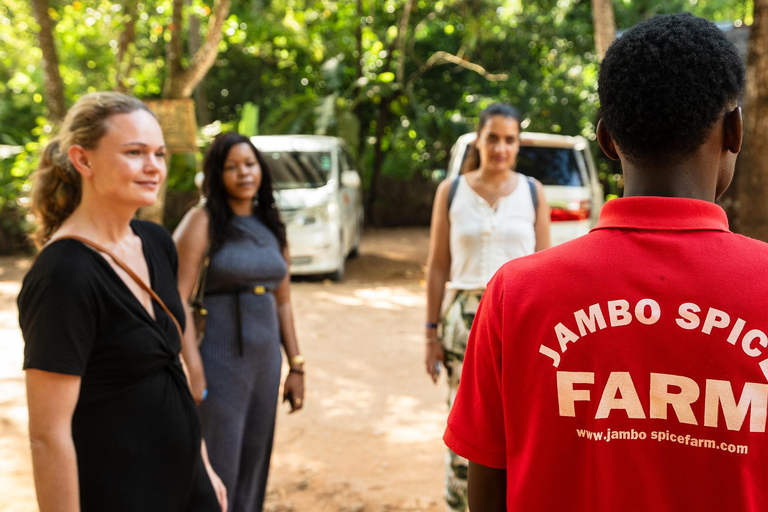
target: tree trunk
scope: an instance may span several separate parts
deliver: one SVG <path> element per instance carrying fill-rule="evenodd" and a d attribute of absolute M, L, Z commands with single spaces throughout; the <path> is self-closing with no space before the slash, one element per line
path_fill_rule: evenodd
<path fill-rule="evenodd" d="M 372 171 L 369 191 L 367 195 L 366 208 L 366 219 L 373 225 L 374 221 L 373 207 L 376 199 L 377 193 L 378 179 L 383 165 L 384 157 L 384 151 L 382 146 L 385 128 L 389 118 L 390 111 L 389 107 L 395 96 L 391 96 L 382 99 L 379 105 L 379 113 L 376 125 L 374 151 L 372 166 Z"/>
<path fill-rule="evenodd" d="M 363 68 L 362 64 L 363 50 L 363 24 L 362 20 L 364 16 L 363 4 L 363 0 L 357 0 L 357 13 L 356 44 L 357 56 L 355 64 L 357 83 L 362 89 Z M 354 111 L 358 121 L 359 130 L 358 131 L 358 141 L 356 159 L 356 169 L 363 169 L 363 160 L 366 137 L 366 124 L 363 122 L 364 108 L 362 101 L 356 103 Z"/>
<path fill-rule="evenodd" d="M 224 22 L 228 16 L 232 0 L 215 0 L 212 13 L 209 19 L 208 33 L 204 42 L 193 56 L 188 66 L 185 70 L 181 64 L 183 11 L 184 0 L 173 0 L 172 24 L 171 29 L 171 41 L 169 47 L 167 65 L 169 70 L 163 92 L 163 99 L 185 99 L 191 97 L 195 89 L 205 76 L 214 63 L 218 53 L 218 46 L 222 36 L 222 30 Z M 156 204 L 142 212 L 143 217 L 158 223 L 162 222 L 164 211 L 166 191 L 165 184 L 161 187 Z M 167 161 L 169 169 L 172 153 L 170 150 L 167 154 Z"/>
<path fill-rule="evenodd" d="M 66 113 L 63 82 L 59 70 L 59 63 L 53 35 L 53 24 L 48 12 L 49 6 L 48 0 L 33 0 L 32 4 L 36 19 L 40 27 L 39 42 L 42 53 L 44 72 L 44 80 L 49 111 L 51 119 L 55 122 L 62 121 Z"/>
<path fill-rule="evenodd" d="M 170 27 L 171 33 L 171 38 L 167 53 L 168 84 L 172 84 L 176 81 L 176 77 L 183 71 L 181 62 L 182 54 L 183 13 L 184 0 L 173 0 L 172 5 L 172 22 Z"/>
<path fill-rule="evenodd" d="M 595 47 L 599 60 L 602 60 L 608 48 L 615 38 L 616 28 L 613 8 L 611 0 L 592 0 L 592 8 L 594 27 L 594 31 Z"/>
<path fill-rule="evenodd" d="M 137 0 L 123 0 L 123 11 L 128 18 L 125 24 L 124 29 L 119 38 L 116 62 L 117 69 L 116 76 L 116 81 L 117 91 L 125 93 L 131 89 L 128 82 L 133 65 L 133 59 L 130 51 L 130 45 L 134 44 L 135 40 L 135 23 L 137 15 Z"/>
<path fill-rule="evenodd" d="M 406 36 L 411 14 L 413 7 L 413 0 L 406 0 L 402 17 L 401 17 L 398 31 L 396 47 L 398 51 L 398 56 L 396 78 L 397 82 L 402 86 L 404 85 L 405 77 L 405 60 Z"/>
<path fill-rule="evenodd" d="M 764 200 L 768 195 L 768 160 L 764 155 L 764 147 L 768 139 L 768 0 L 754 0 L 754 19 L 749 38 L 747 63 L 746 90 L 744 105 L 744 142 L 740 165 L 742 175 L 739 180 L 738 201 L 736 206 L 739 230 L 742 234 L 764 241 L 768 241 L 768 206 Z"/>
<path fill-rule="evenodd" d="M 366 203 L 366 217 L 372 224 L 374 221 L 373 208 L 376 198 L 378 181 L 384 161 L 383 138 L 386 125 L 389 121 L 391 104 L 402 92 L 404 84 L 404 59 L 406 35 L 414 0 L 406 0 L 403 12 L 398 24 L 398 33 L 391 45 L 383 69 L 391 70 L 394 63 L 399 90 L 381 99 L 379 106 L 379 113 L 376 125 L 374 152 L 370 185 Z M 396 48 L 399 52 L 399 59 L 395 62 L 393 53 Z"/>

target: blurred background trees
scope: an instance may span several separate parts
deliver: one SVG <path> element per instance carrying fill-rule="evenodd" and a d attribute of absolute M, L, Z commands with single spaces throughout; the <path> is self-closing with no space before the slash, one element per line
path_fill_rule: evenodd
<path fill-rule="evenodd" d="M 314 133 L 340 136 L 348 142 L 366 184 L 368 220 L 380 225 L 427 223 L 434 186 L 433 170 L 445 168 L 451 146 L 458 136 L 473 129 L 478 112 L 494 100 L 512 103 L 523 111 L 523 129 L 593 137 L 598 109 L 596 87 L 598 64 L 594 26 L 611 6 L 617 30 L 625 29 L 654 14 L 688 11 L 715 21 L 736 21 L 737 25 L 752 24 L 753 3 L 718 0 L 673 0 L 663 3 L 647 0 L 541 0 L 533 3 L 516 0 L 253 0 L 122 0 L 118 1 L 4 0 L 0 7 L 0 145 L 21 146 L 21 153 L 0 152 L 0 252 L 14 246 L 23 232 L 23 209 L 18 207 L 41 146 L 52 133 L 61 114 L 79 95 L 98 90 L 124 90 L 144 99 L 190 96 L 195 98 L 201 146 L 219 131 L 247 126 L 261 134 Z M 194 157 L 175 160 L 168 184 L 172 190 L 193 191 Z M 621 178 L 616 167 L 598 157 L 602 180 L 607 194 L 620 194 Z M 57 93 L 55 71 L 61 76 Z"/>

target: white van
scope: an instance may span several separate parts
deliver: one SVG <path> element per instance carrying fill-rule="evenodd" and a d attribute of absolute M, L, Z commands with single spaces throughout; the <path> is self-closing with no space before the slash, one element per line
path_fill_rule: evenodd
<path fill-rule="evenodd" d="M 250 139 L 267 162 L 273 179 L 277 203 L 286 226 L 287 236 L 291 257 L 291 273 L 296 275 L 327 274 L 335 281 L 343 279 L 345 263 L 348 256 L 356 254 L 360 244 L 364 219 L 360 176 L 354 168 L 343 141 L 335 137 L 308 135 L 280 135 L 276 136 L 255 136 Z"/>
<path fill-rule="evenodd" d="M 579 136 L 567 136 L 541 133 L 523 132 L 521 136 L 521 146 L 517 158 L 516 171 L 535 178 L 543 184 L 544 192 L 551 210 L 551 241 L 554 246 L 587 233 L 595 225 L 604 200 L 603 192 L 598 180 L 594 163 L 586 139 Z M 461 167 L 468 154 L 469 145 L 475 141 L 476 133 L 472 132 L 461 136 L 452 148 L 446 180 L 458 177 Z"/>

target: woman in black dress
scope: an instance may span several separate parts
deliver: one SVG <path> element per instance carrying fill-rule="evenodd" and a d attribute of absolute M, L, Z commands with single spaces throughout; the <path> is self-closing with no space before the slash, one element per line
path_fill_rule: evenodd
<path fill-rule="evenodd" d="M 153 204 L 166 173 L 163 134 L 153 114 L 136 98 L 118 93 L 96 93 L 82 97 L 70 110 L 57 137 L 47 146 L 39 164 L 32 193 L 33 209 L 40 223 L 35 242 L 44 247 L 26 277 L 18 301 L 21 327 L 25 341 L 25 360 L 30 432 L 36 490 L 41 511 L 124 511 L 129 512 L 210 511 L 226 510 L 226 498 L 223 486 L 210 467 L 201 444 L 200 421 L 179 359 L 180 341 L 176 322 L 116 261 L 121 260 L 156 293 L 173 316 L 183 323 L 185 313 L 176 288 L 177 259 L 172 239 L 162 227 L 133 219 L 138 208 Z M 98 244 L 99 250 L 69 237 L 75 236 Z"/>

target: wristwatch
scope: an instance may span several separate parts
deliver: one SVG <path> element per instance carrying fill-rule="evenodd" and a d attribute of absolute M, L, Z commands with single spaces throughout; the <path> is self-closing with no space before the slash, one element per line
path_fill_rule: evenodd
<path fill-rule="evenodd" d="M 292 366 L 296 366 L 303 365 L 305 362 L 305 358 L 302 354 L 298 354 L 289 358 L 289 365 Z"/>

